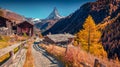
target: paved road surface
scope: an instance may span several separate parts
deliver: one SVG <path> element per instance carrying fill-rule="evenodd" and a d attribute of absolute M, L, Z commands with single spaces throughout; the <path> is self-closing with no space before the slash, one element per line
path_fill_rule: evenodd
<path fill-rule="evenodd" d="M 52 57 L 48 54 L 46 54 L 48 53 L 37 45 L 35 43 L 32 47 L 32 52 L 34 60 L 35 67 L 64 67 L 63 64 L 62 64 L 56 60 L 56 59 Z"/>

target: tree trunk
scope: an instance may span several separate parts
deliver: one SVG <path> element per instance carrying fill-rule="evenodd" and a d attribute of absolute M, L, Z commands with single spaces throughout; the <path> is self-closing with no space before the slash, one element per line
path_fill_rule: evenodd
<path fill-rule="evenodd" d="M 89 27 L 88 36 L 88 54 L 90 51 L 90 29 Z"/>

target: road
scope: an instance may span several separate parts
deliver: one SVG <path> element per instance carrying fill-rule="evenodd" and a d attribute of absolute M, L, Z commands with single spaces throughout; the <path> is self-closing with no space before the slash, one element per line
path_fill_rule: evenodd
<path fill-rule="evenodd" d="M 35 67 L 64 67 L 62 63 L 58 62 L 55 58 L 51 57 L 46 51 L 38 46 L 39 45 L 34 44 L 32 47 L 32 52 L 34 60 Z"/>

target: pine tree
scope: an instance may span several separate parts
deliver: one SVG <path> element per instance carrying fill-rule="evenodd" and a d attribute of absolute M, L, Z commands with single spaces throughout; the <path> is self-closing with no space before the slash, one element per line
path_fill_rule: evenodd
<path fill-rule="evenodd" d="M 104 50 L 100 42 L 99 43 L 101 36 L 101 32 L 97 30 L 96 24 L 95 23 L 92 17 L 89 15 L 86 19 L 83 25 L 83 29 L 79 31 L 76 35 L 77 36 L 75 40 L 79 43 L 81 43 L 81 47 L 87 51 L 94 54 L 96 54 L 100 51 L 99 50 L 103 51 L 101 52 L 102 54 Z"/>

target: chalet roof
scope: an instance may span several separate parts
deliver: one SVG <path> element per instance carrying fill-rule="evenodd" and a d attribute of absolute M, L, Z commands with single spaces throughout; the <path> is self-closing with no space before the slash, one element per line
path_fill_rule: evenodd
<path fill-rule="evenodd" d="M 11 19 L 6 16 L 0 16 L 0 18 L 2 18 L 11 22 L 16 22 L 14 23 L 18 24 L 22 22 L 26 20 L 25 19 L 19 20 Z"/>
<path fill-rule="evenodd" d="M 34 24 L 29 21 L 25 19 L 19 20 L 13 20 L 7 17 L 1 16 L 0 17 L 1 18 L 2 18 L 11 22 L 15 22 L 17 24 L 24 23 L 22 22 L 27 22 L 31 24 L 32 25 Z"/>
<path fill-rule="evenodd" d="M 23 21 L 16 21 L 16 24 L 20 24 L 24 22 L 28 22 L 29 24 L 33 25 L 33 23 L 30 23 L 32 22 L 25 20 L 21 20 Z"/>
<path fill-rule="evenodd" d="M 0 16 L 0 18 L 7 20 L 11 22 L 12 22 L 12 21 L 2 16 Z"/>
<path fill-rule="evenodd" d="M 68 41 L 70 37 L 71 38 L 72 38 L 76 37 L 70 34 L 55 34 L 53 35 L 47 35 L 48 38 L 55 42 L 61 42 Z"/>

